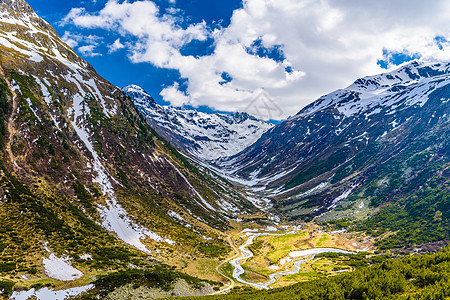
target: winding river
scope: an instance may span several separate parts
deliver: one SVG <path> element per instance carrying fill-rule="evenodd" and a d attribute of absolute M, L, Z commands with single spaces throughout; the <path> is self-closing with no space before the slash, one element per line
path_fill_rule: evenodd
<path fill-rule="evenodd" d="M 233 276 L 237 281 L 258 289 L 268 289 L 270 285 L 274 283 L 283 276 L 295 274 L 299 273 L 301 266 L 304 262 L 310 261 L 314 259 L 315 255 L 322 253 L 332 252 L 337 253 L 354 254 L 354 252 L 333 248 L 314 248 L 305 250 L 289 252 L 289 256 L 294 259 L 292 270 L 288 270 L 290 264 L 287 264 L 284 271 L 280 271 L 269 275 L 269 281 L 262 283 L 255 283 L 244 280 L 240 277 L 245 273 L 245 269 L 241 266 L 240 261 L 250 258 L 254 255 L 247 247 L 251 245 L 256 237 L 263 236 L 277 236 L 291 234 L 295 234 L 297 230 L 294 230 L 289 232 L 280 234 L 268 233 L 256 233 L 248 232 L 248 240 L 242 245 L 239 248 L 241 255 L 234 259 L 230 260 L 230 264 L 234 267 Z"/>

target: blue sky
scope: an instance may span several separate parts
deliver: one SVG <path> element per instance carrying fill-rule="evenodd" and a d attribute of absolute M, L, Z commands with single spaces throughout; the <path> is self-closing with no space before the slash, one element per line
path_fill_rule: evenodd
<path fill-rule="evenodd" d="M 232 0 L 228 1 L 206 0 L 145 0 L 135 1 L 111 0 L 83 1 L 29 0 L 30 5 L 57 30 L 64 40 L 97 69 L 98 73 L 119 87 L 133 83 L 144 87 L 159 103 L 197 107 L 205 111 L 244 111 L 256 96 L 264 91 L 280 109 L 280 114 L 272 117 L 280 120 L 296 113 L 304 106 L 332 90 L 345 87 L 360 77 L 386 71 L 413 59 L 449 61 L 450 7 L 448 1 L 395 1 L 325 0 L 321 1 L 301 0 Z"/>
<path fill-rule="evenodd" d="M 102 9 L 107 1 L 83 1 L 69 0 L 65 1 L 55 0 L 28 0 L 28 2 L 38 14 L 55 27 L 60 36 L 64 36 L 67 31 L 80 33 L 87 36 L 92 35 L 97 35 L 102 38 L 101 45 L 97 50 L 101 55 L 92 56 L 86 55 L 79 51 L 76 52 L 94 66 L 100 75 L 120 87 L 135 83 L 145 88 L 160 104 L 169 105 L 159 94 L 163 87 L 172 85 L 174 81 L 184 82 L 177 70 L 159 68 L 147 62 L 137 63 L 132 63 L 124 52 L 109 53 L 106 45 L 111 44 L 115 41 L 115 36 L 106 34 L 100 30 L 81 30 L 75 26 L 59 24 L 72 8 L 84 7 L 88 11 L 94 12 Z M 233 11 L 242 6 L 242 2 L 238 0 L 223 1 L 213 0 L 190 0 L 186 1 L 179 1 L 176 6 L 190 22 L 198 22 L 205 21 L 216 26 L 228 26 Z M 202 54 L 206 52 L 204 43 L 190 47 L 186 47 L 186 52 Z M 175 7 L 168 1 L 154 1 L 162 10 L 169 7 Z M 220 111 L 206 106 L 199 106 L 199 110 L 207 112 Z"/>

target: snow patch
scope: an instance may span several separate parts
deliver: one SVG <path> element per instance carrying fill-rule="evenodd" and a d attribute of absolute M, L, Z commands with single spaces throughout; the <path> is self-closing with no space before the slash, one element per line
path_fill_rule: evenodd
<path fill-rule="evenodd" d="M 44 100 L 47 105 L 49 109 L 49 114 L 52 120 L 55 124 L 59 131 L 60 130 L 61 132 L 61 127 L 60 129 L 59 124 L 57 121 L 55 117 L 52 113 L 51 107 L 53 100 L 53 99 L 48 88 L 49 85 L 50 87 L 50 83 L 49 82 L 44 79 L 44 81 L 46 81 L 45 84 L 36 76 L 33 75 L 34 78 L 36 82 L 40 85 L 42 93 L 44 97 Z"/>
<path fill-rule="evenodd" d="M 40 121 L 38 122 L 42 122 L 40 118 L 37 114 L 33 107 L 32 108 L 32 103 L 30 99 L 31 98 L 26 98 L 26 101 L 30 109 L 38 120 Z"/>
<path fill-rule="evenodd" d="M 265 229 L 265 231 L 269 231 L 274 232 L 278 231 L 278 229 L 276 227 L 272 226 L 267 226 Z"/>
<path fill-rule="evenodd" d="M 344 229 L 336 230 L 335 230 L 330 233 L 334 234 L 337 234 L 346 232 L 347 231 L 344 227 Z"/>
<path fill-rule="evenodd" d="M 292 260 L 292 258 L 288 257 L 280 259 L 279 265 L 280 264 L 282 266 L 286 264 L 287 263 L 291 262 Z"/>
<path fill-rule="evenodd" d="M 299 198 L 304 196 L 309 195 L 328 186 L 330 184 L 327 182 L 323 182 L 307 191 L 296 196 L 296 198 Z"/>
<path fill-rule="evenodd" d="M 175 170 L 184 180 L 191 189 L 197 196 L 201 201 L 203 204 L 199 203 L 205 210 L 205 207 L 206 206 L 209 209 L 213 211 L 215 211 L 217 210 L 213 208 L 198 192 L 191 184 L 183 174 L 169 161 L 165 158 L 163 159 L 172 166 Z"/>
<path fill-rule="evenodd" d="M 67 299 L 71 297 L 77 296 L 94 288 L 93 284 L 88 285 L 80 287 L 76 287 L 62 290 L 57 290 L 57 291 L 50 289 L 46 287 L 38 290 L 33 289 L 26 291 L 19 291 L 21 292 L 14 291 L 11 296 L 11 299 L 16 300 L 26 300 L 34 296 L 38 300 L 62 300 Z"/>
<path fill-rule="evenodd" d="M 171 210 L 169 212 L 168 210 L 168 215 L 173 218 L 177 219 L 182 222 L 183 222 L 185 227 L 190 228 L 192 227 L 185 219 L 175 212 Z"/>
<path fill-rule="evenodd" d="M 294 251 L 290 252 L 289 255 L 291 258 L 303 257 L 304 256 L 316 255 L 322 253 L 337 253 L 350 254 L 354 254 L 354 252 L 344 250 L 340 249 L 330 248 L 313 248 L 313 249 Z"/>
<path fill-rule="evenodd" d="M 332 201 L 331 206 L 328 207 L 328 211 L 329 210 L 335 207 L 336 207 L 337 203 L 347 198 L 357 186 L 353 186 L 348 190 L 346 191 L 342 194 L 336 198 Z"/>
<path fill-rule="evenodd" d="M 87 255 L 86 253 L 82 255 L 81 254 L 80 259 L 87 260 L 92 260 L 92 255 L 88 254 Z"/>
<path fill-rule="evenodd" d="M 254 233 L 260 231 L 257 229 L 253 229 L 248 228 L 244 229 L 240 232 L 243 233 L 248 233 L 246 232 Z"/>
<path fill-rule="evenodd" d="M 70 281 L 75 280 L 80 278 L 84 275 L 82 272 L 71 266 L 71 258 L 67 257 L 63 258 L 59 258 L 52 252 L 48 258 L 43 258 L 43 263 L 46 275 L 51 278 L 56 279 L 62 281 Z"/>
<path fill-rule="evenodd" d="M 272 207 L 273 206 L 270 201 L 271 200 L 264 201 L 267 199 L 265 198 L 257 199 L 253 197 L 249 196 L 246 196 L 246 199 L 251 202 L 254 206 L 264 211 L 266 211 Z"/>

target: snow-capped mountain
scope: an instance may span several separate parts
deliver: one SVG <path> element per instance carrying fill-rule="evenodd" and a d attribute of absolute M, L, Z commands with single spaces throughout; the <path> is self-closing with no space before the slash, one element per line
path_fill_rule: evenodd
<path fill-rule="evenodd" d="M 438 142 L 427 139 L 427 134 L 437 132 L 446 133 L 439 138 L 448 138 L 450 95 L 450 63 L 425 63 L 415 61 L 389 73 L 366 77 L 357 80 L 349 87 L 332 92 L 320 98 L 300 111 L 297 115 L 267 131 L 259 140 L 239 154 L 218 164 L 238 180 L 254 186 L 256 191 L 266 191 L 265 195 L 278 203 L 279 209 L 293 215 L 318 215 L 336 207 L 337 203 L 350 196 L 361 192 L 371 174 L 383 166 L 385 162 L 404 153 L 414 145 L 420 150 L 410 152 L 412 156 L 424 150 L 421 145 L 426 144 L 437 153 L 448 155 L 447 140 Z M 423 138 L 428 140 L 422 144 L 415 144 Z M 311 209 L 304 209 L 305 205 Z"/>
<path fill-rule="evenodd" d="M 151 96 L 140 87 L 135 85 L 130 85 L 123 88 L 123 91 L 132 98 L 136 106 L 144 115 L 153 128 L 166 139 L 178 148 L 194 156 L 203 160 L 213 160 L 219 158 L 231 156 L 236 154 L 255 142 L 261 135 L 273 126 L 272 124 L 258 119 L 244 112 L 239 112 L 231 114 L 215 113 L 210 114 L 180 107 L 166 106 L 161 106 L 157 104 Z"/>
<path fill-rule="evenodd" d="M 430 92 L 448 84 L 448 78 L 450 71 L 450 64 L 444 63 L 420 63 L 415 61 L 398 69 L 388 73 L 360 78 L 347 88 L 325 95 L 303 109 L 293 118 L 304 118 L 319 111 L 336 109 L 343 118 L 364 114 L 369 119 L 371 115 L 386 114 L 390 115 L 410 107 L 418 106 L 422 107 L 427 101 Z"/>

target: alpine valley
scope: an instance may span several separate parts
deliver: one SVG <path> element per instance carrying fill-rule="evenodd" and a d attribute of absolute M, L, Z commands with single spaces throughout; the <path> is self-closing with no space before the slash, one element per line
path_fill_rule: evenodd
<path fill-rule="evenodd" d="M 266 132 L 257 142 L 230 159 L 222 161 L 219 165 L 232 174 L 251 184 L 255 193 L 269 199 L 280 213 L 290 219 L 314 219 L 319 222 L 334 220 L 372 218 L 364 222 L 367 229 L 379 226 L 384 226 L 377 234 L 389 229 L 396 234 L 377 243 L 384 246 L 394 246 L 419 244 L 426 241 L 450 238 L 449 208 L 450 100 L 450 63 L 425 63 L 413 62 L 393 72 L 359 79 L 347 88 L 333 92 L 320 98 L 306 107 L 293 117 Z"/>
<path fill-rule="evenodd" d="M 448 299 L 450 295 L 450 198 L 450 63 L 413 61 L 392 72 L 358 79 L 348 87 L 322 96 L 295 115 L 275 126 L 245 113 L 204 113 L 192 109 L 158 105 L 144 89 L 135 85 L 119 88 L 108 82 L 60 38 L 52 26 L 37 15 L 24 0 L 0 0 L 0 299 L 149 299 L 185 296 L 220 299 Z"/>

